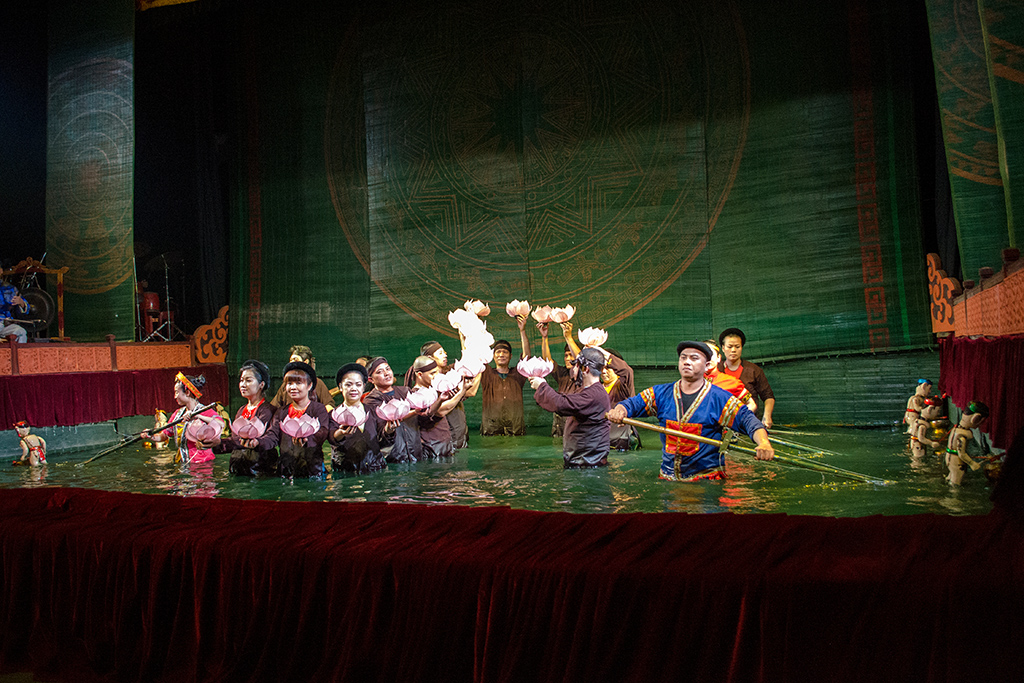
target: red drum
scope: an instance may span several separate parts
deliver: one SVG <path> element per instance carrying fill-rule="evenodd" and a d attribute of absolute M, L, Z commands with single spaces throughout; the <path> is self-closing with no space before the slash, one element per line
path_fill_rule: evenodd
<path fill-rule="evenodd" d="M 143 310 L 158 312 L 160 309 L 159 297 L 158 293 L 152 292 L 143 292 Z"/>

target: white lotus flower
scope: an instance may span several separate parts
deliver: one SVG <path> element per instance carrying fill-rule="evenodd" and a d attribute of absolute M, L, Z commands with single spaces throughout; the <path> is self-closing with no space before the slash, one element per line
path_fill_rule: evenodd
<path fill-rule="evenodd" d="M 479 317 L 484 317 L 490 314 L 490 310 L 489 305 L 484 303 L 479 300 L 467 300 L 464 305 L 464 309 Z"/>
<path fill-rule="evenodd" d="M 552 322 L 551 318 L 552 310 L 550 306 L 542 306 L 544 307 L 539 307 L 533 311 L 532 315 L 537 322 L 544 323 Z"/>
<path fill-rule="evenodd" d="M 575 307 L 569 305 L 563 308 L 557 308 L 551 309 L 550 316 L 551 321 L 557 323 L 562 323 L 570 321 L 576 311 Z"/>
<path fill-rule="evenodd" d="M 458 373 L 450 370 L 448 373 L 435 375 L 432 381 L 432 387 L 440 394 L 451 394 L 458 390 L 460 384 L 463 380 L 462 376 Z"/>
<path fill-rule="evenodd" d="M 527 301 L 514 300 L 506 304 L 506 312 L 510 317 L 525 316 L 530 314 L 531 307 Z"/>
<path fill-rule="evenodd" d="M 406 400 L 396 399 L 382 404 L 375 409 L 377 414 L 383 421 L 395 421 L 405 419 L 412 411 L 409 404 Z"/>
<path fill-rule="evenodd" d="M 463 377 L 468 378 L 472 378 L 483 372 L 485 368 L 485 363 L 479 357 L 473 356 L 468 356 L 464 353 L 462 358 L 454 363 L 453 370 L 458 372 Z"/>
<path fill-rule="evenodd" d="M 608 340 L 608 334 L 604 329 L 588 327 L 578 332 L 579 341 L 585 346 L 592 347 L 602 346 Z"/>

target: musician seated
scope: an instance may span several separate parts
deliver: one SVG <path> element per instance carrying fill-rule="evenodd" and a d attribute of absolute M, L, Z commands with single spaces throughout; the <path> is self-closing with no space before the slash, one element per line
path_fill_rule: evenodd
<path fill-rule="evenodd" d="M 9 336 L 15 336 L 18 343 L 27 343 L 27 331 L 13 320 L 12 314 L 16 309 L 24 313 L 28 311 L 29 306 L 26 300 L 21 297 L 16 287 L 5 282 L 0 284 L 0 340 L 5 340 Z"/>

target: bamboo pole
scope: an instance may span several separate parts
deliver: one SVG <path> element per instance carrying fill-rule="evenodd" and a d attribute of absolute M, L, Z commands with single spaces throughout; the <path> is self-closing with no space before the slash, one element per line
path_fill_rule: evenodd
<path fill-rule="evenodd" d="M 876 484 L 885 484 L 885 481 L 855 472 L 815 462 L 796 456 L 786 454 L 776 453 L 773 460 L 780 463 L 792 466 L 835 475 L 857 481 Z M 677 437 L 721 447 L 722 441 L 688 433 L 644 422 L 630 418 L 624 418 L 623 423 Z M 755 454 L 757 450 L 733 444 L 728 444 L 729 451 L 733 450 L 748 454 Z"/>
<path fill-rule="evenodd" d="M 144 437 L 144 431 L 133 436 L 125 438 L 119 443 L 105 449 L 99 452 L 91 458 L 78 464 L 81 466 L 87 464 L 104 456 L 114 451 L 138 441 Z M 184 421 L 189 420 L 206 410 L 214 407 L 218 404 L 215 402 L 204 406 L 200 406 L 177 419 L 161 427 L 160 431 L 175 426 Z"/>

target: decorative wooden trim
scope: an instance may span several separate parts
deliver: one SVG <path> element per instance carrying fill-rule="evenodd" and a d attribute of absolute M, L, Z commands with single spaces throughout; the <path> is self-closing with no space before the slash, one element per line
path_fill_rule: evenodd
<path fill-rule="evenodd" d="M 64 330 L 63 276 L 70 270 L 67 265 L 58 269 L 50 268 L 30 257 L 25 259 L 8 270 L 0 271 L 0 275 L 4 277 L 15 274 L 34 272 L 38 272 L 46 274 L 55 274 L 57 278 L 56 288 L 57 294 L 58 337 L 50 338 L 62 341 L 67 341 Z"/>
<path fill-rule="evenodd" d="M 940 257 L 934 253 L 929 253 L 927 256 L 929 291 L 931 303 L 930 312 L 932 333 L 950 332 L 955 330 L 955 320 L 953 299 L 963 291 L 960 284 L 956 279 L 948 277 L 941 267 Z"/>
<path fill-rule="evenodd" d="M 223 306 L 220 311 L 217 318 L 209 324 L 198 327 L 192 338 L 192 342 L 195 360 L 198 364 L 225 363 L 227 358 L 228 315 L 229 307 Z"/>

